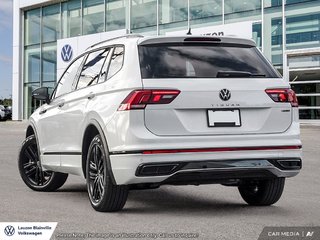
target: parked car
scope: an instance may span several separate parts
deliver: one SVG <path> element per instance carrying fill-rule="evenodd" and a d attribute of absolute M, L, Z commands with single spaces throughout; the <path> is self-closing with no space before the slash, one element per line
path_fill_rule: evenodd
<path fill-rule="evenodd" d="M 5 108 L 6 115 L 6 119 L 12 119 L 12 107 L 10 106 L 4 106 Z"/>
<path fill-rule="evenodd" d="M 62 75 L 53 93 L 49 96 L 47 88 L 43 87 L 33 92 L 33 97 L 46 102 L 31 115 L 24 142 L 19 155 L 19 168 L 21 176 L 26 185 L 36 191 L 53 191 L 64 185 L 69 173 L 86 178 L 89 199 L 93 208 L 98 211 L 118 211 L 124 207 L 130 189 L 154 188 L 166 184 L 182 185 L 219 184 L 238 187 L 242 198 L 250 205 L 272 205 L 280 199 L 285 183 L 285 178 L 297 175 L 301 168 L 301 146 L 298 116 L 298 103 L 295 93 L 257 48 L 252 40 L 233 38 L 194 36 L 170 37 L 146 37 L 130 35 L 98 43 L 91 47 L 73 61 Z"/>
<path fill-rule="evenodd" d="M 6 120 L 6 110 L 4 106 L 2 105 L 0 105 L 0 121 L 5 120 Z"/>

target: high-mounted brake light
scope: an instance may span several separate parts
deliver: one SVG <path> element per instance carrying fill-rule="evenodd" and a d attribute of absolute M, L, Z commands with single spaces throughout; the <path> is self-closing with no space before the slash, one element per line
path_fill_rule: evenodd
<path fill-rule="evenodd" d="M 266 89 L 265 91 L 274 102 L 290 102 L 292 107 L 298 107 L 298 101 L 295 92 L 291 89 Z"/>
<path fill-rule="evenodd" d="M 118 109 L 118 111 L 123 111 L 137 109 L 143 109 L 149 104 L 168 104 L 172 102 L 180 93 L 180 91 L 178 90 L 155 90 L 149 89 L 147 90 L 135 90 L 130 93 L 124 100 L 121 104 Z"/>

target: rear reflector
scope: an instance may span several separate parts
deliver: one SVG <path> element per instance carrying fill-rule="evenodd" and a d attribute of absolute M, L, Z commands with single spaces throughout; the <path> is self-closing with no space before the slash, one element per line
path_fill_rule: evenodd
<path fill-rule="evenodd" d="M 290 102 L 292 107 L 298 107 L 298 101 L 295 92 L 291 89 L 266 89 L 265 91 L 274 102 Z"/>
<path fill-rule="evenodd" d="M 220 148 L 215 148 L 195 149 L 176 149 L 170 150 L 172 149 L 166 150 L 146 150 L 141 153 L 145 154 L 164 154 L 183 153 L 188 153 L 207 152 L 219 152 L 238 151 L 249 151 L 268 150 L 292 150 L 301 149 L 302 147 L 301 145 L 298 145 L 294 146 L 276 146 L 256 147 L 240 147 Z"/>
<path fill-rule="evenodd" d="M 122 111 L 138 109 L 143 109 L 149 104 L 168 104 L 172 102 L 180 93 L 180 91 L 178 90 L 155 90 L 149 89 L 147 90 L 135 90 L 130 93 L 124 100 L 121 104 L 118 109 L 118 111 Z"/>

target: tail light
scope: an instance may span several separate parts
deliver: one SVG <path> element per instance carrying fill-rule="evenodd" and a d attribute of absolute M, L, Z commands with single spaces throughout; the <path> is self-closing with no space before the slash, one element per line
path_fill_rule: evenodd
<path fill-rule="evenodd" d="M 149 104 L 168 104 L 172 102 L 180 93 L 180 91 L 178 90 L 153 90 L 149 89 L 147 90 L 135 90 L 130 93 L 124 100 L 121 104 L 118 109 L 118 111 L 123 111 L 137 109 L 143 109 Z"/>
<path fill-rule="evenodd" d="M 292 107 L 298 107 L 298 101 L 295 92 L 291 89 L 266 89 L 265 91 L 274 102 L 290 102 Z"/>

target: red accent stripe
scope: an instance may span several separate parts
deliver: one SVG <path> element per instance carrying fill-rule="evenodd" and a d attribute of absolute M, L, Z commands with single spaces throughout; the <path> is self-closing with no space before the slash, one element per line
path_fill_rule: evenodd
<path fill-rule="evenodd" d="M 276 146 L 256 147 L 240 147 L 220 148 L 214 148 L 194 149 L 183 149 L 163 150 L 148 150 L 141 152 L 144 154 L 164 154 L 181 153 L 185 153 L 204 152 L 220 152 L 239 151 L 245 151 L 264 150 L 290 150 L 301 149 L 302 147 L 301 145 L 298 145 L 294 146 Z"/>

